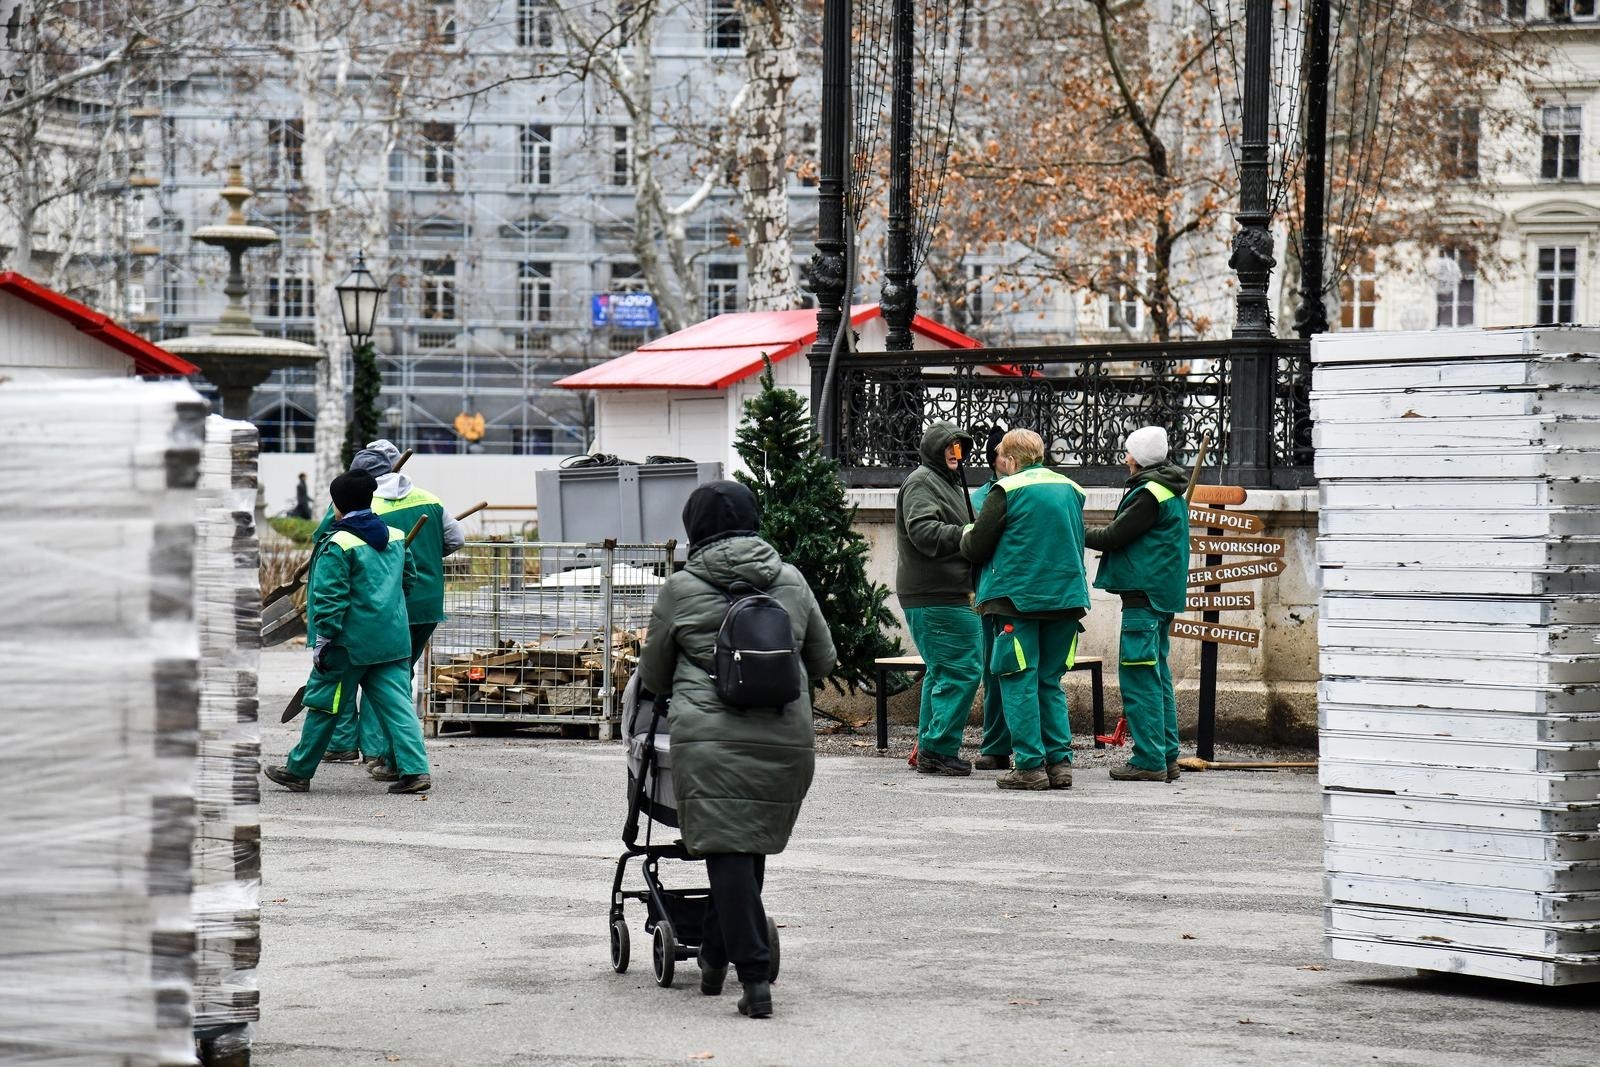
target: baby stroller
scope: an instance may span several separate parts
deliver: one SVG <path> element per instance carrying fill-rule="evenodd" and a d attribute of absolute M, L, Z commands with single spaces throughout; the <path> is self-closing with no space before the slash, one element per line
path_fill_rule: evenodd
<path fill-rule="evenodd" d="M 622 724 L 628 771 L 628 811 L 623 831 L 624 853 L 619 857 L 613 882 L 610 915 L 611 965 L 617 974 L 625 973 L 630 963 L 630 935 L 623 908 L 627 900 L 641 901 L 646 907 L 645 932 L 651 936 L 651 961 L 653 978 L 663 989 L 672 986 L 676 961 L 697 958 L 710 898 L 709 888 L 667 889 L 661 883 L 658 867 L 662 859 L 697 863 L 679 838 L 667 843 L 653 843 L 654 824 L 675 829 L 678 825 L 671 776 L 670 732 L 667 715 L 668 698 L 657 698 L 643 692 L 636 672 L 623 693 Z M 769 916 L 767 930 L 771 956 L 770 980 L 776 982 L 779 970 L 779 943 L 776 925 Z M 630 858 L 641 857 L 642 889 L 624 890 L 623 886 Z M 638 843 L 641 819 L 644 823 L 644 843 Z"/>

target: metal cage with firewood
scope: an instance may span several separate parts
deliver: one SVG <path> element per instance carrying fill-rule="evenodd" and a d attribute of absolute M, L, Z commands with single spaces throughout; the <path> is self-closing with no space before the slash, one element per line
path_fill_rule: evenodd
<path fill-rule="evenodd" d="M 557 725 L 606 741 L 617 736 L 621 692 L 634 668 L 656 596 L 672 569 L 673 544 L 561 543 L 517 540 L 470 542 L 446 560 L 446 620 L 435 630 L 426 658 L 424 720 L 430 737 L 456 725 L 471 729 L 472 724 Z"/>

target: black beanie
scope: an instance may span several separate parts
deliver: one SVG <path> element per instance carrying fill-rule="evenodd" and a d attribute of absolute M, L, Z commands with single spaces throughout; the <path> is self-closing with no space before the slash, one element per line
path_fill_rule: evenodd
<path fill-rule="evenodd" d="M 706 483 L 696 488 L 687 501 L 682 516 L 692 553 L 707 544 L 732 536 L 757 535 L 760 525 L 759 505 L 752 491 L 741 483 L 723 480 Z"/>
<path fill-rule="evenodd" d="M 986 457 L 988 465 L 991 469 L 995 468 L 998 453 L 999 445 L 1005 434 L 1005 429 L 997 424 L 989 429 L 986 445 Z"/>
<path fill-rule="evenodd" d="M 335 506 L 341 514 L 348 514 L 354 511 L 369 509 L 376 489 L 376 481 L 370 473 L 362 470 L 351 470 L 335 478 L 330 485 L 330 495 Z"/>

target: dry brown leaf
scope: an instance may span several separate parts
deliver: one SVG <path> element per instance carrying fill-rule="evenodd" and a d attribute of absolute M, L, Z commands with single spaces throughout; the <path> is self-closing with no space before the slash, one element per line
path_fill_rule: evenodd
<path fill-rule="evenodd" d="M 429 795 L 424 793 L 425 794 L 418 794 L 415 799 L 419 802 L 423 802 L 429 800 Z"/>
<path fill-rule="evenodd" d="M 1008 1004 L 1012 1006 L 1039 1006 L 1040 1001 L 1036 999 L 1018 998 L 1009 1000 Z"/>
<path fill-rule="evenodd" d="M 1236 1021 L 1241 1025 L 1257 1025 L 1254 1020 L 1247 1018 L 1241 1018 Z"/>
<path fill-rule="evenodd" d="M 287 903 L 287 898 L 273 898 L 268 902 L 274 904 L 280 904 Z"/>
<path fill-rule="evenodd" d="M 371 817 L 376 818 L 386 818 L 386 813 L 373 813 Z"/>
<path fill-rule="evenodd" d="M 703 1061 L 715 1059 L 715 1053 L 708 1051 L 702 1051 L 689 1055 L 688 1060 Z"/>
<path fill-rule="evenodd" d="M 386 1062 L 400 1062 L 401 1057 L 393 1054 L 389 1054 L 385 1056 Z"/>
<path fill-rule="evenodd" d="M 1324 965 L 1316 964 L 1311 964 L 1309 965 L 1303 965 L 1297 968 L 1298 970 L 1319 972 L 1324 971 L 1327 969 Z"/>
<path fill-rule="evenodd" d="M 1197 936 L 1191 933 L 1186 932 L 1181 934 L 1181 939 L 1186 940 L 1198 940 Z"/>

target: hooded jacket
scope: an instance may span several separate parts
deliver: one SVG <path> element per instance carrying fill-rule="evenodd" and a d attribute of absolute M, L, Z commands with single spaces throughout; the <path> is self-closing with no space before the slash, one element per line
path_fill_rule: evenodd
<path fill-rule="evenodd" d="M 1183 612 L 1186 598 L 1189 552 L 1187 506 L 1184 500 L 1190 474 L 1181 466 L 1168 462 L 1139 469 L 1126 483 L 1127 490 L 1110 525 L 1088 529 L 1085 535 L 1086 548 L 1103 552 L 1094 586 L 1118 594 L 1168 615 Z"/>
<path fill-rule="evenodd" d="M 370 447 L 355 453 L 350 469 L 367 471 L 375 477 L 377 484 L 371 509 L 385 523 L 407 534 L 422 515 L 429 517 L 410 547 L 418 576 L 407 597 L 406 605 L 411 625 L 434 624 L 445 620 L 443 558 L 457 551 L 465 542 L 465 530 L 445 509 L 439 498 L 416 486 L 405 473 L 388 471 L 393 459 L 378 449 Z M 314 539 L 322 536 L 333 525 L 331 508 L 319 525 Z"/>
<path fill-rule="evenodd" d="M 376 664 L 408 659 L 411 645 L 404 600 L 417 579 L 415 566 L 404 541 L 404 533 L 386 526 L 372 511 L 366 509 L 348 513 L 315 541 L 309 573 L 306 604 L 307 645 L 337 645 L 345 650 L 350 665 Z"/>
<path fill-rule="evenodd" d="M 658 694 L 669 693 L 674 792 L 682 836 L 689 851 L 697 855 L 724 853 L 773 854 L 785 849 L 814 772 L 814 733 L 809 688 L 787 709 L 736 709 L 721 702 L 712 678 L 697 664 L 713 661 L 716 637 L 729 604 L 723 590 L 738 580 L 775 597 L 788 611 L 795 643 L 812 684 L 819 684 L 834 668 L 837 653 L 817 602 L 803 576 L 762 539 L 740 529 L 755 514 L 726 485 L 750 494 L 736 483 L 713 483 L 696 491 L 684 518 L 692 542 L 688 564 L 661 586 L 638 667 L 641 686 Z"/>
<path fill-rule="evenodd" d="M 922 438 L 919 450 L 920 465 L 907 479 L 897 494 L 896 517 L 897 564 L 895 589 L 902 608 L 967 605 L 972 588 L 971 567 L 959 550 L 963 528 L 972 518 L 959 471 L 950 470 L 944 462 L 944 451 L 952 442 L 959 441 L 970 458 L 974 439 L 951 422 L 934 422 Z"/>

